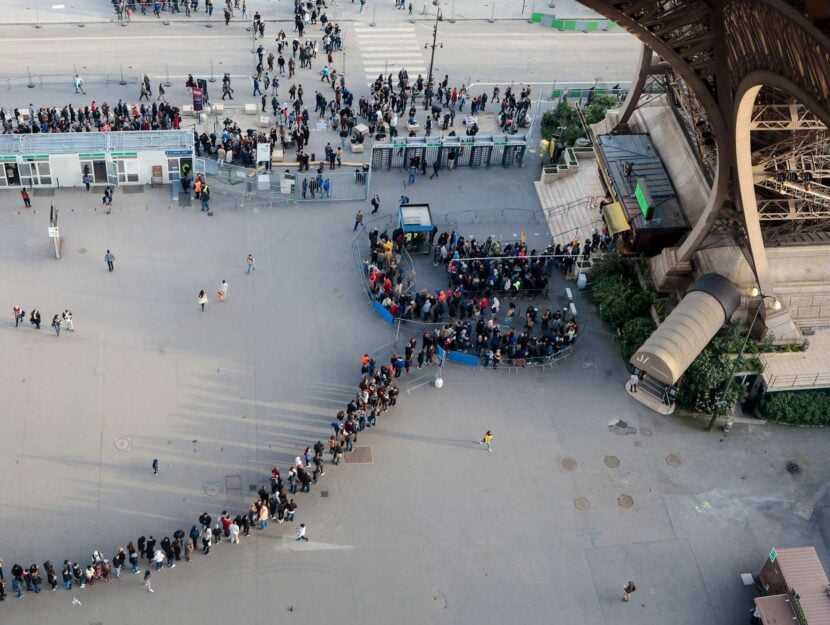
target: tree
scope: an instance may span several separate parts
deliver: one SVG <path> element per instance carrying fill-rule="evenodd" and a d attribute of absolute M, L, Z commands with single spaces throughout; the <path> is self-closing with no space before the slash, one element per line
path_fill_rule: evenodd
<path fill-rule="evenodd" d="M 584 135 L 584 129 L 575 107 L 563 101 L 554 109 L 543 114 L 541 127 L 543 138 L 548 140 L 557 135 L 559 145 L 567 147 L 573 146 L 576 140 Z"/>

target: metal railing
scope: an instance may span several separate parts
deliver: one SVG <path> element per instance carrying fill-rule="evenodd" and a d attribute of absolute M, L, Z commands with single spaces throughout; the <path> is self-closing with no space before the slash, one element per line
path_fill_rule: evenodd
<path fill-rule="evenodd" d="M 767 391 L 773 391 L 799 387 L 806 387 L 825 388 L 830 387 L 830 373 L 810 373 L 806 374 L 770 375 L 767 379 Z"/>

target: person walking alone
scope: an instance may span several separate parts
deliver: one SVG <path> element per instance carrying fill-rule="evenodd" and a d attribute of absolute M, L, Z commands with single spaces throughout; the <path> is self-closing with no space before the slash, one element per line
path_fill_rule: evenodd
<path fill-rule="evenodd" d="M 437 160 L 433 163 L 433 173 L 430 177 L 430 179 L 432 179 L 439 176 L 440 162 L 441 161 Z"/>
<path fill-rule="evenodd" d="M 306 527 L 304 523 L 301 523 L 297 530 L 297 534 L 296 541 L 304 541 L 308 542 L 309 540 L 306 534 Z"/>
<path fill-rule="evenodd" d="M 153 593 L 154 591 L 151 586 L 150 577 L 151 579 L 151 572 L 149 569 L 145 571 L 144 578 L 144 584 L 145 588 L 148 592 Z"/>
<path fill-rule="evenodd" d="M 379 210 L 380 206 L 380 202 L 379 195 L 375 194 L 371 200 L 371 204 L 373 208 L 371 212 L 371 214 L 376 214 Z"/>
<path fill-rule="evenodd" d="M 58 337 L 60 336 L 61 326 L 61 316 L 56 314 L 53 318 L 51 325 L 55 330 Z"/>
<path fill-rule="evenodd" d="M 105 260 L 107 264 L 109 273 L 114 271 L 114 262 L 115 258 L 111 251 L 107 249 L 105 256 Z"/>
<path fill-rule="evenodd" d="M 198 297 L 198 303 L 201 307 L 201 311 L 204 312 L 205 310 L 205 306 L 208 300 L 208 299 L 204 290 L 200 290 Z"/>
<path fill-rule="evenodd" d="M 246 274 L 250 274 L 251 272 L 255 270 L 255 260 L 252 254 L 249 254 L 246 259 L 247 265 L 247 269 Z"/>
<path fill-rule="evenodd" d="M 492 447 L 492 443 L 493 435 L 491 430 L 487 430 L 484 435 L 480 443 L 481 445 L 486 447 L 489 452 L 493 451 Z"/>
<path fill-rule="evenodd" d="M 363 215 L 362 211 L 358 210 L 355 216 L 355 224 L 354 222 L 353 232 L 363 225 Z"/>
<path fill-rule="evenodd" d="M 637 590 L 637 586 L 633 582 L 629 580 L 627 584 L 625 585 L 623 590 L 624 594 L 623 597 L 623 601 L 628 602 L 630 599 L 630 595 Z"/>
<path fill-rule="evenodd" d="M 638 374 L 635 372 L 631 374 L 629 382 L 629 391 L 632 393 L 637 393 L 637 388 L 640 380 Z"/>
<path fill-rule="evenodd" d="M 157 476 L 159 468 L 159 463 L 158 459 L 154 459 L 152 463 L 153 474 Z"/>
<path fill-rule="evenodd" d="M 228 290 L 228 284 L 226 280 L 223 280 L 217 292 L 217 299 L 220 301 L 224 301 L 226 297 Z"/>
<path fill-rule="evenodd" d="M 15 327 L 18 327 L 20 323 L 24 320 L 25 316 L 25 310 L 24 312 L 18 304 L 13 307 L 13 312 L 15 319 Z"/>
<path fill-rule="evenodd" d="M 84 82 L 82 78 L 77 73 L 74 78 L 75 93 L 77 94 L 80 93 L 86 95 L 83 86 Z"/>
<path fill-rule="evenodd" d="M 21 190 L 21 197 L 24 203 L 24 207 L 27 208 L 31 208 L 31 204 L 30 197 L 28 191 L 24 188 L 22 189 Z"/>

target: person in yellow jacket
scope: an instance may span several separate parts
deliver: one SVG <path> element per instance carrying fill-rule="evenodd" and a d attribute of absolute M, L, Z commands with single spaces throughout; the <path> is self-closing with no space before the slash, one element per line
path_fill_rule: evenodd
<path fill-rule="evenodd" d="M 489 452 L 493 452 L 491 441 L 492 443 L 493 436 L 492 432 L 488 429 L 480 442 L 481 445 L 486 447 Z"/>

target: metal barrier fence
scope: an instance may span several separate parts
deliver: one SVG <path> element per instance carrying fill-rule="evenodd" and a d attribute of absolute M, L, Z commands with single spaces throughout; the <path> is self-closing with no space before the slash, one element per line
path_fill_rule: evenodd
<path fill-rule="evenodd" d="M 527 147 L 526 136 L 495 135 L 491 136 L 459 137 L 406 137 L 398 139 L 391 143 L 377 143 L 373 145 L 371 162 L 373 170 L 407 169 L 413 164 L 424 174 L 437 161 L 442 168 L 453 169 L 457 167 L 488 168 L 495 164 L 503 167 L 522 166 Z"/>
<path fill-rule="evenodd" d="M 194 172 L 206 174 L 210 183 L 228 187 L 228 191 L 239 193 L 245 200 L 252 199 L 265 200 L 272 203 L 283 202 L 336 201 L 358 201 L 367 200 L 371 174 L 366 167 L 357 168 L 346 171 L 325 169 L 319 175 L 316 170 L 307 172 L 300 172 L 294 167 L 290 168 L 287 178 L 284 169 L 274 169 L 264 172 L 232 164 L 220 163 L 214 158 L 198 158 L 195 163 Z"/>

